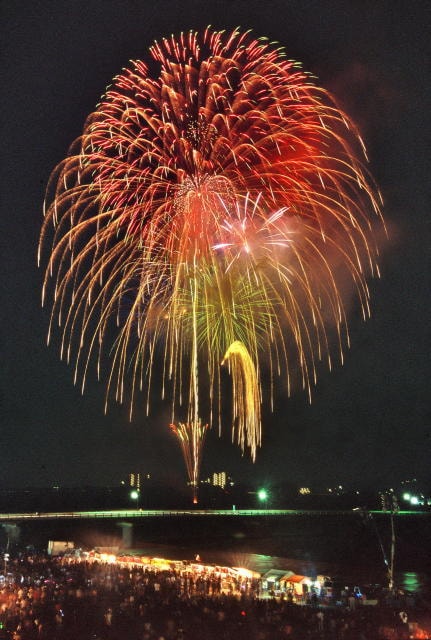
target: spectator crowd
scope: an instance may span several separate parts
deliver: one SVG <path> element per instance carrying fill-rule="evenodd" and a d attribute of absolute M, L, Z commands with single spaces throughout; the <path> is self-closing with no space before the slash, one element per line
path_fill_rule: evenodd
<path fill-rule="evenodd" d="M 32 554 L 21 554 L 11 560 L 8 573 L 0 578 L 0 638 L 15 640 L 290 640 L 402 640 L 412 638 L 431 638 L 413 620 L 410 611 L 381 603 L 377 606 L 324 606 L 317 600 L 308 605 L 298 605 L 287 599 L 263 596 L 258 578 L 223 577 L 211 571 L 197 572 L 191 565 L 164 567 L 127 565 L 123 563 L 106 563 L 97 558 L 68 556 L 51 557 Z M 424 622 L 429 626 L 425 611 Z"/>

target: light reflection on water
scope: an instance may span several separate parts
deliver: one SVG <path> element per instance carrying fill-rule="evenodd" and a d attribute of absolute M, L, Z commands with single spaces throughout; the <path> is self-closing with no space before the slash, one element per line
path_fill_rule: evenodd
<path fill-rule="evenodd" d="M 402 590 L 408 592 L 422 593 L 427 590 L 427 585 L 429 590 L 430 586 L 426 576 L 427 575 L 413 572 L 401 572 L 397 574 L 397 586 Z"/>
<path fill-rule="evenodd" d="M 391 528 L 387 519 L 383 516 L 375 520 L 372 527 L 355 514 L 299 515 L 295 514 L 287 517 L 261 518 L 235 518 L 221 516 L 165 518 L 144 518 L 133 523 L 133 544 L 145 555 L 193 561 L 198 553 L 204 563 L 248 568 L 263 574 L 272 569 L 290 570 L 298 574 L 310 576 L 324 575 L 349 585 L 388 585 L 387 566 L 384 561 L 390 554 Z M 397 541 L 395 559 L 395 584 L 404 591 L 419 593 L 431 602 L 431 513 L 420 517 L 402 517 L 397 522 Z M 117 524 L 96 521 L 88 531 L 82 523 L 77 524 L 74 537 L 86 547 L 117 545 L 123 544 Z M 53 538 L 52 528 L 45 525 L 44 532 L 48 539 L 70 539 L 61 537 Z M 70 524 L 63 533 L 55 523 L 55 535 L 70 535 Z"/>
<path fill-rule="evenodd" d="M 318 515 L 298 515 L 276 518 L 187 517 L 171 518 L 143 518 L 133 523 L 133 543 L 142 555 L 193 561 L 198 553 L 204 563 L 248 568 L 263 574 L 272 569 L 290 570 L 298 574 L 310 576 L 323 575 L 334 578 L 337 582 L 360 586 L 373 585 L 387 586 L 388 579 L 382 546 L 389 557 L 391 538 L 391 528 L 386 517 L 375 518 L 372 527 L 355 514 L 347 515 L 334 513 L 322 517 Z M 395 585 L 404 591 L 418 593 L 431 607 L 431 512 L 419 517 L 400 517 L 396 524 L 397 540 L 395 559 Z M 22 531 L 22 544 L 34 545 L 38 548 L 46 548 L 48 540 L 75 540 L 78 545 L 88 549 L 98 546 L 110 546 L 121 548 L 124 543 L 118 522 L 99 519 L 93 522 L 46 521 L 33 523 Z"/>
<path fill-rule="evenodd" d="M 263 574 L 272 569 L 282 569 L 291 570 L 298 574 L 310 576 L 323 575 L 330 577 L 337 576 L 339 580 L 345 580 L 347 584 L 358 584 L 363 586 L 367 584 L 379 584 L 383 586 L 387 586 L 387 578 L 384 572 L 368 567 L 362 570 L 337 567 L 322 563 L 316 564 L 312 562 L 291 558 L 244 552 L 227 551 L 212 549 L 205 549 L 205 544 L 196 549 L 196 553 L 187 547 L 180 546 L 150 543 L 130 553 L 162 557 L 172 559 L 193 561 L 198 552 L 203 563 L 247 568 Z M 403 591 L 419 594 L 429 599 L 431 595 L 431 579 L 427 574 L 416 572 L 396 572 L 395 579 L 395 586 Z"/>

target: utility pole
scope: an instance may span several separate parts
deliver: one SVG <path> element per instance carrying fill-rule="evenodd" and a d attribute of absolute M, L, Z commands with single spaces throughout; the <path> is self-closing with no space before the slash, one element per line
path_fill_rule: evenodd
<path fill-rule="evenodd" d="M 390 513 L 391 535 L 390 558 L 388 569 L 388 587 L 391 592 L 394 588 L 394 566 L 395 554 L 396 540 L 394 516 L 399 511 L 399 507 L 397 498 L 393 492 L 393 489 L 382 496 L 382 510 Z"/>
<path fill-rule="evenodd" d="M 394 569 L 395 561 L 396 539 L 394 516 L 399 510 L 398 500 L 392 489 L 380 494 L 382 511 L 390 514 L 390 529 L 391 533 L 390 542 L 390 555 L 388 559 L 383 542 L 372 513 L 367 509 L 363 507 L 357 507 L 352 510 L 357 511 L 363 520 L 364 524 L 368 522 L 372 523 L 377 537 L 382 554 L 384 562 L 387 568 L 388 584 L 389 591 L 394 591 Z"/>

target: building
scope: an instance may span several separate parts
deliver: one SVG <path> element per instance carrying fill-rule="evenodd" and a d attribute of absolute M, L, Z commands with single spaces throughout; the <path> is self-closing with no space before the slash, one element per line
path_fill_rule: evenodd
<path fill-rule="evenodd" d="M 204 484 L 220 487 L 223 490 L 227 485 L 231 487 L 235 485 L 232 479 L 225 470 L 219 472 L 214 472 L 211 476 L 206 479 L 201 481 L 203 485 Z"/>

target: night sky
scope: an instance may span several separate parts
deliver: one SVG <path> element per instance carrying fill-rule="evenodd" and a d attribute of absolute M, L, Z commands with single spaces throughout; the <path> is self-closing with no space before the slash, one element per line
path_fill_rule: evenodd
<path fill-rule="evenodd" d="M 178 446 L 169 431 L 169 407 L 156 402 L 149 418 L 139 411 L 130 425 L 126 407 L 111 404 L 107 417 L 103 413 L 105 387 L 92 375 L 84 397 L 73 384 L 73 369 L 60 361 L 56 346 L 46 347 L 49 310 L 40 307 L 43 270 L 36 267 L 36 255 L 46 183 L 53 168 L 66 155 L 69 144 L 80 134 L 85 118 L 92 111 L 108 83 L 130 59 L 145 58 L 153 40 L 172 33 L 207 27 L 252 29 L 256 36 L 268 36 L 285 46 L 288 56 L 302 62 L 305 69 L 314 73 L 358 124 L 368 148 L 372 172 L 383 194 L 390 240 L 382 243 L 381 279 L 371 281 L 372 319 L 364 324 L 353 308 L 350 320 L 352 346 L 343 367 L 337 365 L 332 373 L 322 369 L 311 407 L 301 391 L 289 400 L 280 392 L 274 415 L 264 414 L 264 440 L 255 465 L 232 444 L 228 427 L 221 439 L 212 431 L 204 449 L 202 476 L 225 468 L 237 479 L 271 484 L 285 481 L 300 485 L 335 485 L 386 488 L 414 476 L 431 489 L 430 369 L 429 190 L 430 81 L 426 2 L 287 0 L 102 0 L 69 0 L 20 2 L 4 0 L 1 13 L 2 159 L 2 361 L 0 451 L 0 487 L 100 485 L 115 485 L 131 471 L 140 471 L 183 484 L 186 476 Z"/>

